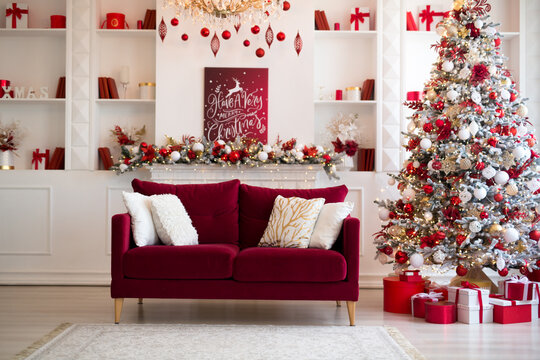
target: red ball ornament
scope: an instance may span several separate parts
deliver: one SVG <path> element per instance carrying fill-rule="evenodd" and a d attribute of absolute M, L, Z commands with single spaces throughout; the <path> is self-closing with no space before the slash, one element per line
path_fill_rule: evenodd
<path fill-rule="evenodd" d="M 180 21 L 176 18 L 172 18 L 174 19 L 171 19 L 171 25 L 174 26 L 178 26 L 179 22 Z"/>
<path fill-rule="evenodd" d="M 398 215 L 394 212 L 390 212 L 389 214 L 389 218 L 391 219 L 395 219 L 397 216 Z"/>
<path fill-rule="evenodd" d="M 518 93 L 511 93 L 510 97 L 510 101 L 513 102 L 516 100 L 518 95 L 516 94 Z"/>
<path fill-rule="evenodd" d="M 441 119 L 437 119 L 435 123 L 436 126 L 440 128 L 440 127 L 444 126 L 444 121 Z"/>
<path fill-rule="evenodd" d="M 499 193 L 498 193 L 494 195 L 494 200 L 497 202 L 501 202 L 503 199 L 503 195 Z"/>
<path fill-rule="evenodd" d="M 416 230 L 414 229 L 407 229 L 406 232 L 407 237 L 412 238 L 416 236 L 417 234 Z"/>
<path fill-rule="evenodd" d="M 483 170 L 485 168 L 485 164 L 482 162 L 478 162 L 475 167 L 478 170 Z"/>
<path fill-rule="evenodd" d="M 540 240 L 540 231 L 538 230 L 534 230 L 529 233 L 529 237 L 533 240 L 538 241 Z"/>
<path fill-rule="evenodd" d="M 245 47 L 249 47 L 250 45 L 250 41 L 246 39 L 247 40 L 244 40 L 243 44 Z"/>
<path fill-rule="evenodd" d="M 537 141 L 533 138 L 529 138 L 528 140 L 527 138 L 527 143 L 530 148 L 531 146 L 531 148 L 535 146 L 536 142 Z"/>
<path fill-rule="evenodd" d="M 527 275 L 529 271 L 528 270 L 527 266 L 523 266 L 519 268 L 521 269 L 519 270 L 522 275 Z"/>
<path fill-rule="evenodd" d="M 202 28 L 200 32 L 203 37 L 208 37 L 210 35 L 210 31 L 209 29 L 205 27 L 206 28 Z"/>
<path fill-rule="evenodd" d="M 222 38 L 226 40 L 230 39 L 231 35 L 231 32 L 227 30 L 224 30 L 222 33 Z"/>
<path fill-rule="evenodd" d="M 288 1 L 284 1 L 283 4 L 283 9 L 284 11 L 288 11 L 290 8 L 290 3 Z"/>
<path fill-rule="evenodd" d="M 408 261 L 408 257 L 407 253 L 406 253 L 402 251 L 399 251 L 395 253 L 395 259 L 397 263 L 402 264 L 406 263 Z"/>
<path fill-rule="evenodd" d="M 183 41 L 187 41 L 189 38 L 188 34 L 186 34 L 184 33 L 181 37 L 181 38 Z"/>
<path fill-rule="evenodd" d="M 461 199 L 459 197 L 455 196 L 454 195 L 451 199 L 451 204 L 455 206 L 459 205 L 461 203 Z"/>
<path fill-rule="evenodd" d="M 503 109 L 497 109 L 496 111 L 497 117 L 501 118 L 504 117 L 505 114 Z"/>
<path fill-rule="evenodd" d="M 489 98 L 493 100 L 495 100 L 497 98 L 497 94 L 495 92 L 491 92 L 489 95 Z"/>
<path fill-rule="evenodd" d="M 513 127 L 511 128 L 510 129 L 510 133 L 514 136 L 516 136 L 517 132 L 517 128 Z"/>
<path fill-rule="evenodd" d="M 433 169 L 436 170 L 440 170 L 442 167 L 442 163 L 438 161 L 433 161 L 432 166 Z"/>
<path fill-rule="evenodd" d="M 389 256 L 393 254 L 393 248 L 390 246 L 386 246 L 384 249 L 384 253 Z"/>
<path fill-rule="evenodd" d="M 142 142 L 140 145 L 141 148 L 147 148 L 148 146 L 146 142 Z"/>
<path fill-rule="evenodd" d="M 264 49 L 260 48 L 258 48 L 255 53 L 256 53 L 256 56 L 260 58 L 264 57 L 265 53 Z"/>
<path fill-rule="evenodd" d="M 500 270 L 498 270 L 498 274 L 503 277 L 507 276 L 509 272 L 508 268 L 504 268 Z"/>
<path fill-rule="evenodd" d="M 280 41 L 284 41 L 286 37 L 285 33 L 281 32 L 279 32 L 276 36 L 277 40 Z"/>
<path fill-rule="evenodd" d="M 483 219 L 487 219 L 489 216 L 490 215 L 486 212 L 484 211 L 480 213 L 480 218 Z"/>
<path fill-rule="evenodd" d="M 258 34 L 260 31 L 260 27 L 258 25 L 254 25 L 251 29 L 251 32 L 254 34 Z"/>
<path fill-rule="evenodd" d="M 495 46 L 498 47 L 499 47 L 501 43 L 501 39 L 500 38 L 496 38 L 494 41 Z"/>
<path fill-rule="evenodd" d="M 423 127 L 423 129 L 426 133 L 430 133 L 433 129 L 433 125 L 430 123 L 425 123 Z"/>
<path fill-rule="evenodd" d="M 159 150 L 159 154 L 163 157 L 167 157 L 169 153 L 168 149 L 164 148 L 163 148 Z"/>
<path fill-rule="evenodd" d="M 465 266 L 461 265 L 460 265 L 456 268 L 456 272 L 458 276 L 465 276 L 467 274 L 468 270 Z"/>
<path fill-rule="evenodd" d="M 404 207 L 404 212 L 408 213 L 412 213 L 414 210 L 414 208 L 412 204 L 405 204 Z"/>
<path fill-rule="evenodd" d="M 234 151 L 229 154 L 229 159 L 232 163 L 236 163 L 240 158 L 240 155 L 238 151 Z"/>
<path fill-rule="evenodd" d="M 431 194 L 433 191 L 433 187 L 430 185 L 425 185 L 424 184 L 423 189 L 426 194 Z"/>

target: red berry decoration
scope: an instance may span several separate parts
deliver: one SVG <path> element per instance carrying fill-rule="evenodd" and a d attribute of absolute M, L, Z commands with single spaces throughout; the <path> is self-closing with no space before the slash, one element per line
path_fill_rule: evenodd
<path fill-rule="evenodd" d="M 406 253 L 402 251 L 399 251 L 395 253 L 395 259 L 397 263 L 402 264 L 406 263 L 408 261 L 408 257 L 407 253 Z"/>
<path fill-rule="evenodd" d="M 222 32 L 222 38 L 226 40 L 230 39 L 231 35 L 231 32 L 227 30 L 226 30 Z"/>
<path fill-rule="evenodd" d="M 244 40 L 243 44 L 245 47 L 249 47 L 250 45 L 250 41 L 246 39 L 247 40 Z"/>
<path fill-rule="evenodd" d="M 208 37 L 210 34 L 210 30 L 207 28 L 202 28 L 200 34 L 201 32 L 201 36 L 206 37 Z"/>
<path fill-rule="evenodd" d="M 487 219 L 489 216 L 490 215 L 486 212 L 484 211 L 480 213 L 480 218 L 483 219 Z"/>
<path fill-rule="evenodd" d="M 406 204 L 404 207 L 404 212 L 408 213 L 412 213 L 414 210 L 414 208 L 412 204 Z"/>
<path fill-rule="evenodd" d="M 188 34 L 186 34 L 184 33 L 181 37 L 181 38 L 183 41 L 187 41 L 189 38 Z"/>
<path fill-rule="evenodd" d="M 285 33 L 281 32 L 279 32 L 276 36 L 277 40 L 280 41 L 284 41 L 286 37 Z"/>
<path fill-rule="evenodd" d="M 433 125 L 430 123 L 426 123 L 423 125 L 423 129 L 426 133 L 430 133 L 433 129 Z"/>
<path fill-rule="evenodd" d="M 468 273 L 468 269 L 464 266 L 462 265 L 460 265 L 456 268 L 456 272 L 458 276 L 464 276 Z"/>
<path fill-rule="evenodd" d="M 172 18 L 174 19 L 171 19 L 171 25 L 174 26 L 178 26 L 179 22 L 180 21 L 176 18 Z"/>
<path fill-rule="evenodd" d="M 498 193 L 494 195 L 494 200 L 497 202 L 501 202 L 503 199 L 503 195 L 499 193 Z"/>
<path fill-rule="evenodd" d="M 264 49 L 260 48 L 258 48 L 255 53 L 256 53 L 256 56 L 260 58 L 264 57 L 265 53 Z"/>
<path fill-rule="evenodd" d="M 251 29 L 251 32 L 254 34 L 258 34 L 260 31 L 260 27 L 258 25 L 254 25 Z"/>
<path fill-rule="evenodd" d="M 384 253 L 389 256 L 393 254 L 393 248 L 390 246 L 386 246 L 384 249 Z"/>
<path fill-rule="evenodd" d="M 529 271 L 528 270 L 527 266 L 523 266 L 519 268 L 521 269 L 519 270 L 522 275 L 527 275 Z"/>
<path fill-rule="evenodd" d="M 290 3 L 288 1 L 284 1 L 283 4 L 283 9 L 284 11 L 288 11 L 290 8 Z"/>
<path fill-rule="evenodd" d="M 534 230 L 529 233 L 529 237 L 533 240 L 538 241 L 540 240 L 540 231 L 538 230 Z"/>
<path fill-rule="evenodd" d="M 504 269 L 498 270 L 498 274 L 503 277 L 507 276 L 509 272 L 510 271 L 506 268 L 502 268 Z"/>

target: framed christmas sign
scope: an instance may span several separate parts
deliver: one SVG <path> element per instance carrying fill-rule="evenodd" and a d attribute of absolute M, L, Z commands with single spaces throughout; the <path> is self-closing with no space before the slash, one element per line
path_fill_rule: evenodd
<path fill-rule="evenodd" d="M 233 141 L 238 137 L 256 139 L 265 144 L 267 143 L 268 121 L 268 68 L 205 68 L 205 93 L 204 116 L 204 136 L 210 141 L 222 140 L 227 141 Z"/>

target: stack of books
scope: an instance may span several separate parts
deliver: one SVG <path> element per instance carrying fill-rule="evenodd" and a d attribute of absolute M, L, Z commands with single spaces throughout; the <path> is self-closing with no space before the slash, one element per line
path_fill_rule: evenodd
<path fill-rule="evenodd" d="M 108 170 L 114 165 L 110 151 L 111 150 L 107 147 L 102 147 L 98 148 L 98 153 L 100 157 L 104 170 Z"/>
<path fill-rule="evenodd" d="M 52 156 L 46 169 L 49 170 L 59 170 L 64 169 L 65 148 L 57 147 L 54 151 Z"/>
<path fill-rule="evenodd" d="M 156 29 L 156 10 L 154 9 L 147 9 L 146 12 L 142 27 L 142 29 Z"/>
<path fill-rule="evenodd" d="M 366 79 L 363 84 L 361 91 L 361 100 L 374 100 L 374 94 L 375 80 L 373 79 Z"/>
<path fill-rule="evenodd" d="M 325 11 L 316 10 L 315 13 L 315 30 L 330 30 L 329 24 L 326 16 Z"/>
<path fill-rule="evenodd" d="M 60 77 L 59 80 L 57 88 L 56 97 L 57 98 L 65 98 L 66 80 L 65 82 L 66 78 L 64 77 Z"/>
<path fill-rule="evenodd" d="M 119 99 L 119 96 L 115 80 L 112 78 L 103 77 L 99 77 L 98 79 L 99 91 L 99 98 L 102 99 Z"/>
<path fill-rule="evenodd" d="M 375 169 L 375 149 L 369 148 L 360 148 L 358 152 L 357 165 L 357 170 L 360 171 L 374 171 Z"/>

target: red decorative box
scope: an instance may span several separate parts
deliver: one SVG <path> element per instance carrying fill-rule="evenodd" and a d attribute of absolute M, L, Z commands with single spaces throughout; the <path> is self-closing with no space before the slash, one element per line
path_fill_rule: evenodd
<path fill-rule="evenodd" d="M 418 91 L 409 91 L 411 92 L 407 92 L 407 101 L 417 101 L 422 100 L 423 96 L 422 97 L 422 92 Z"/>
<path fill-rule="evenodd" d="M 404 270 L 402 274 L 399 275 L 399 277 L 400 281 L 411 282 L 423 281 L 422 280 L 422 278 L 419 273 L 419 270 Z"/>
<path fill-rule="evenodd" d="M 495 298 L 490 298 L 490 303 L 494 305 L 493 314 L 493 321 L 497 323 L 505 324 L 522 323 L 531 322 L 532 318 L 532 306 L 538 307 L 537 302 L 527 302 Z"/>
<path fill-rule="evenodd" d="M 420 293 L 414 295 L 411 297 L 412 313 L 413 317 L 425 318 L 425 302 L 437 302 L 442 299 L 443 295 L 439 293 Z"/>
<path fill-rule="evenodd" d="M 411 297 L 418 293 L 422 293 L 425 285 L 425 281 L 410 282 L 400 281 L 398 277 L 386 277 L 383 279 L 384 291 L 384 311 L 395 313 L 411 314 Z"/>
<path fill-rule="evenodd" d="M 524 301 L 539 300 L 540 296 L 539 284 L 535 282 L 531 282 L 528 278 L 524 277 L 515 276 L 510 279 L 504 281 L 504 296 L 506 299 L 513 300 Z"/>
<path fill-rule="evenodd" d="M 457 308 L 455 304 L 450 302 L 445 301 L 443 302 L 425 302 L 425 316 L 426 322 L 440 324 L 449 324 L 457 322 Z"/>

